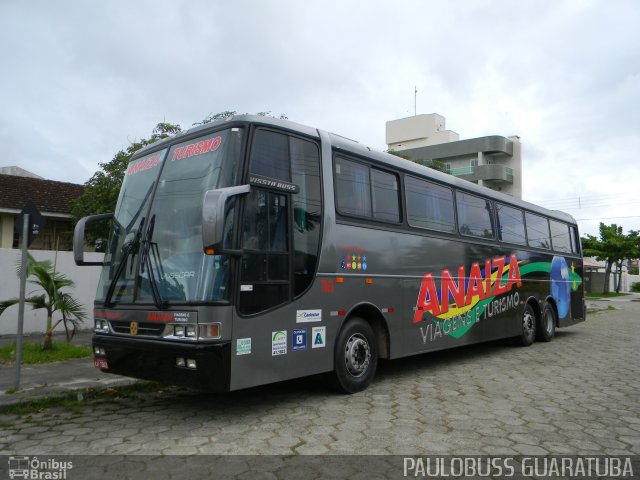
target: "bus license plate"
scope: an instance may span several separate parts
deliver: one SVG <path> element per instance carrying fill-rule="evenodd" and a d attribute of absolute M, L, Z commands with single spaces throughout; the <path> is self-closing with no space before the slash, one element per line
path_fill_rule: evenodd
<path fill-rule="evenodd" d="M 100 358 L 94 357 L 94 366 L 102 370 L 107 370 L 108 368 L 108 363 L 106 358 Z"/>

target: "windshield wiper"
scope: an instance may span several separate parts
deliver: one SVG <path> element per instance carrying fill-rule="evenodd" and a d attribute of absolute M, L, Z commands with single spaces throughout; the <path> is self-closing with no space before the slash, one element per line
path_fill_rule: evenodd
<path fill-rule="evenodd" d="M 154 214 L 151 218 L 143 241 L 142 242 L 141 265 L 140 273 L 144 273 L 145 267 L 148 271 L 148 279 L 155 306 L 159 309 L 168 306 L 168 301 L 163 299 L 158 286 L 160 284 L 163 291 L 172 298 L 180 297 L 185 298 L 184 289 L 175 278 L 173 280 L 174 284 L 170 283 L 164 271 L 157 243 L 152 242 L 156 216 Z M 156 270 L 160 278 L 158 283 L 156 276 Z"/>
<path fill-rule="evenodd" d="M 120 277 L 125 269 L 129 257 L 133 252 L 133 254 L 137 253 L 142 233 L 142 229 L 145 218 L 143 217 L 140 222 L 138 229 L 133 238 L 127 241 L 126 237 L 122 247 L 123 253 L 122 257 L 111 282 L 110 283 L 106 296 L 105 295 L 104 307 L 109 308 L 113 307 L 112 298 L 118 281 Z"/>
<path fill-rule="evenodd" d="M 156 215 L 154 214 L 151 218 L 145 234 L 145 237 L 142 243 L 143 246 L 142 251 L 141 266 L 140 273 L 144 273 L 145 266 L 148 271 L 148 278 L 152 295 L 156 308 L 161 309 L 166 306 L 166 302 L 162 298 L 157 283 L 153 267 L 151 263 L 151 258 L 150 251 L 152 247 L 151 239 L 153 235 L 155 224 Z"/>

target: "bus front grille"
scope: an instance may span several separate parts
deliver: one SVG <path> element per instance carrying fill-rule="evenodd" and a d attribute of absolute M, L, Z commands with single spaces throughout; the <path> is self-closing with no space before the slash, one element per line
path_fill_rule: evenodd
<path fill-rule="evenodd" d="M 120 334 L 124 334 L 140 336 L 158 337 L 162 335 L 165 325 L 161 323 L 141 322 L 137 324 L 136 334 L 132 334 L 131 322 L 125 321 L 110 321 L 111 327 L 114 332 Z"/>

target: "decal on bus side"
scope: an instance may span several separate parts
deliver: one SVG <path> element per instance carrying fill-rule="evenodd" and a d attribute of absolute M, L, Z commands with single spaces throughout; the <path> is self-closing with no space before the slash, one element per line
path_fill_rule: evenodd
<path fill-rule="evenodd" d="M 419 326 L 423 344 L 445 336 L 450 336 L 459 339 L 477 323 L 518 307 L 521 300 L 518 288 L 522 286 L 522 277 L 535 273 L 545 273 L 549 275 L 551 295 L 556 303 L 560 320 L 569 314 L 571 290 L 576 291 L 582 281 L 573 264 L 569 268 L 564 257 L 555 256 L 551 262 L 529 262 L 530 254 L 523 254 L 519 260 L 516 254 L 511 254 L 508 260 L 506 256 L 485 260 L 483 270 L 478 262 L 473 263 L 468 275 L 464 265 L 459 266 L 457 270 L 457 281 L 446 268 L 441 272 L 439 289 L 432 272 L 425 274 L 421 283 L 413 319 L 414 324 L 428 320 L 432 320 L 430 324 Z"/>
<path fill-rule="evenodd" d="M 237 338 L 236 351 L 236 355 L 244 355 L 251 354 L 252 349 L 251 348 L 251 343 L 252 339 L 250 338 L 239 338 L 238 340 Z"/>

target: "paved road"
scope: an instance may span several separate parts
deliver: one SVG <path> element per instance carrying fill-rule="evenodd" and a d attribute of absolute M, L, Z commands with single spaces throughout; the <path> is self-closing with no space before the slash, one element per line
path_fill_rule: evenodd
<path fill-rule="evenodd" d="M 329 392 L 317 377 L 222 395 L 209 395 L 174 389 L 151 394 L 140 400 L 124 399 L 100 405 L 83 405 L 71 411 L 56 409 L 25 416 L 0 414 L 0 455 L 125 454 L 396 454 L 401 455 L 452 454 L 529 455 L 544 454 L 621 455 L 640 454 L 640 302 L 605 302 L 617 309 L 593 314 L 587 322 L 559 331 L 553 342 L 520 348 L 497 342 L 380 364 L 378 379 L 367 391 L 347 397 Z"/>

